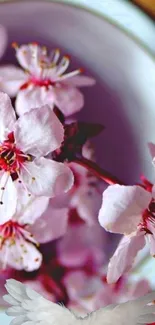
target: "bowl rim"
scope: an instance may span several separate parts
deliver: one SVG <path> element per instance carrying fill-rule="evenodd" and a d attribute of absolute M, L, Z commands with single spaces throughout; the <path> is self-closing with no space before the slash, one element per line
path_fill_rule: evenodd
<path fill-rule="evenodd" d="M 64 1 L 66 0 L 3 0 L 1 1 L 0 2 L 0 6 L 4 6 L 14 4 L 18 4 L 31 3 L 29 4 L 36 3 L 44 3 L 52 4 L 52 3 L 72 8 L 81 9 L 90 14 L 94 15 L 102 20 L 104 20 L 112 26 L 114 27 L 123 33 L 126 37 L 134 42 L 136 46 L 137 46 L 150 57 L 153 61 L 155 64 L 155 54 L 144 41 L 140 40 L 136 35 L 120 24 L 114 19 L 108 16 L 102 12 L 100 12 L 94 9 L 94 10 L 81 4 L 75 3 L 72 2 L 75 0 L 67 0 L 67 2 Z M 145 16 L 151 21 L 151 18 L 141 10 L 133 4 L 130 3 L 131 6 L 133 7 Z M 128 2 L 127 5 L 129 5 L 129 4 Z"/>

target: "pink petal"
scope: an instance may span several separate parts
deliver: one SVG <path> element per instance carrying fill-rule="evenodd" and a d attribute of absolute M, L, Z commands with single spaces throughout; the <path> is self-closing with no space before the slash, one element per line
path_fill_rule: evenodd
<path fill-rule="evenodd" d="M 131 297 L 136 298 L 143 296 L 149 292 L 153 291 L 152 290 L 148 280 L 144 279 L 139 281 L 136 284 L 131 287 L 130 286 L 130 290 L 129 292 Z"/>
<path fill-rule="evenodd" d="M 17 186 L 18 192 L 18 196 L 20 199 L 18 202 L 16 211 L 16 215 L 14 216 L 14 220 L 18 221 L 21 224 L 34 224 L 39 217 L 44 213 L 48 206 L 49 202 L 49 198 L 41 196 L 42 197 L 38 197 L 31 195 L 30 197 L 27 193 L 25 189 L 22 184 L 20 184 Z"/>
<path fill-rule="evenodd" d="M 78 270 L 80 271 L 74 271 L 67 273 L 65 277 L 64 276 L 64 281 L 63 281 L 67 289 L 70 299 L 72 299 L 75 301 L 79 301 L 79 304 L 82 298 L 85 299 L 89 298 L 90 296 L 95 295 L 102 285 L 102 283 L 99 277 L 95 276 L 88 276 L 84 271 Z"/>
<path fill-rule="evenodd" d="M 93 306 L 93 310 L 99 309 L 105 306 L 105 307 L 109 305 L 113 304 L 113 302 L 119 302 L 119 298 L 117 295 L 117 299 L 114 291 L 112 287 L 112 286 L 105 284 L 102 283 L 102 285 L 94 297 Z"/>
<path fill-rule="evenodd" d="M 153 185 L 152 190 L 152 196 L 155 200 L 155 185 Z"/>
<path fill-rule="evenodd" d="M 2 57 L 5 51 L 7 44 L 8 39 L 7 34 L 7 32 L 5 28 L 1 25 L 0 26 L 0 41 L 1 39 L 0 44 L 0 58 Z"/>
<path fill-rule="evenodd" d="M 76 75 L 78 76 L 75 76 L 68 78 L 67 79 L 63 81 L 66 85 L 77 87 L 80 87 L 91 86 L 95 85 L 96 81 L 96 80 L 91 77 L 80 75 Z"/>
<path fill-rule="evenodd" d="M 34 160 L 33 162 L 25 162 L 22 169 L 20 171 L 20 177 L 23 182 L 31 194 L 38 196 L 43 196 L 52 197 L 68 191 L 72 187 L 74 179 L 71 171 L 65 164 L 56 162 L 42 157 Z"/>
<path fill-rule="evenodd" d="M 5 92 L 10 96 L 12 97 L 16 96 L 21 86 L 25 83 L 27 79 L 27 75 L 19 68 L 13 65 L 9 64 L 10 65 L 5 65 L 0 67 L 0 89 Z"/>
<path fill-rule="evenodd" d="M 54 87 L 56 88 L 54 89 L 55 93 L 55 103 L 65 116 L 68 116 L 73 114 L 76 113 L 81 110 L 84 104 L 84 97 L 82 93 L 76 88 L 63 85 L 59 88 Z"/>
<path fill-rule="evenodd" d="M 15 113 L 11 103 L 11 101 L 7 94 L 0 92 L 0 140 L 1 142 L 5 140 L 8 134 L 8 133 L 12 132 L 14 124 L 16 120 Z"/>
<path fill-rule="evenodd" d="M 16 111 L 19 116 L 24 114 L 24 113 L 28 112 L 33 108 L 39 107 L 47 104 L 50 105 L 51 109 L 53 108 L 54 104 L 54 97 L 53 88 L 50 88 L 50 90 L 48 90 L 44 87 L 40 87 L 31 85 L 27 88 L 19 91 L 17 96 L 16 99 L 15 105 Z"/>
<path fill-rule="evenodd" d="M 145 239 L 143 234 L 139 235 L 135 234 L 137 235 L 128 236 L 124 236 L 120 242 L 114 254 L 110 260 L 110 262 L 108 266 L 107 279 L 108 283 L 114 283 L 121 277 L 123 273 L 128 271 L 131 268 L 135 258 L 138 252 L 144 247 L 145 243 Z"/>
<path fill-rule="evenodd" d="M 0 204 L 0 225 L 1 225 L 6 222 L 11 218 L 12 218 L 14 214 L 16 211 L 17 203 L 17 193 L 15 185 L 15 182 L 13 182 L 9 174 L 10 173 L 4 172 L 6 173 L 1 172 L 0 177 L 0 202 L 2 202 L 2 204 Z M 20 199 L 20 195 L 19 197 L 18 199 Z"/>
<path fill-rule="evenodd" d="M 148 146 L 151 156 L 152 156 L 152 160 L 155 156 L 155 144 L 154 144 L 150 142 L 149 144 L 148 142 Z"/>
<path fill-rule="evenodd" d="M 105 259 L 105 255 L 104 255 L 106 240 L 106 234 L 102 230 L 101 226 L 96 225 L 92 227 L 88 227 L 87 225 L 74 225 L 76 226 L 71 226 L 68 230 L 66 235 L 60 240 L 57 246 L 58 252 L 58 256 L 59 260 L 63 265 L 71 267 L 76 267 L 85 265 L 89 261 L 91 261 L 91 265 L 95 268 L 100 265 L 101 266 Z M 104 252 L 103 250 L 104 246 Z"/>
<path fill-rule="evenodd" d="M 63 126 L 55 114 L 48 105 L 46 105 L 35 109 L 33 109 L 29 112 L 26 113 L 19 118 L 16 123 L 14 129 L 14 133 L 17 147 L 21 149 L 24 153 L 28 153 L 34 156 L 44 156 L 58 148 L 59 148 L 64 137 L 64 130 Z"/>
<path fill-rule="evenodd" d="M 116 233 L 125 234 L 129 234 L 136 230 L 138 225 L 142 218 L 142 214 L 147 207 L 151 200 L 151 193 L 147 192 L 146 190 L 139 186 L 130 186 L 114 185 L 110 185 L 103 193 L 103 199 L 101 208 L 99 214 L 99 223 L 108 231 Z"/>
<path fill-rule="evenodd" d="M 81 218 L 89 224 L 87 225 L 92 225 L 98 222 L 97 218 L 98 214 L 101 204 L 102 198 L 101 194 L 96 188 L 86 185 L 88 186 L 82 186 L 76 191 L 71 200 L 71 201 L 70 205 L 75 208 L 76 208 L 78 213 L 80 217 Z"/>
<path fill-rule="evenodd" d="M 45 243 L 58 238 L 62 236 L 66 233 L 68 225 L 68 209 L 63 208 L 61 209 L 57 209 L 52 206 L 52 202 L 51 201 L 47 209 L 44 213 L 30 229 L 31 232 L 39 243 Z"/>
<path fill-rule="evenodd" d="M 42 260 L 42 256 L 41 254 L 34 245 L 30 243 L 23 240 L 22 241 L 17 239 L 16 238 L 16 243 L 15 245 L 11 245 L 10 240 L 6 241 L 2 248 L 0 252 L 0 260 L 1 260 L 6 264 L 18 270 L 24 270 L 30 272 L 36 270 L 41 266 Z"/>

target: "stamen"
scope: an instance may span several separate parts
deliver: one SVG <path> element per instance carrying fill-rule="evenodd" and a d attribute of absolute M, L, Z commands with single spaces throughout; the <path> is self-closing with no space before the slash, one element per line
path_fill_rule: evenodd
<path fill-rule="evenodd" d="M 17 42 L 12 42 L 11 46 L 13 47 L 11 48 L 18 49 L 19 47 L 19 46 Z"/>
<path fill-rule="evenodd" d="M 70 61 L 68 57 L 63 57 L 58 66 L 57 65 L 57 69 L 56 72 L 58 76 L 62 75 L 67 69 L 69 66 Z"/>
<path fill-rule="evenodd" d="M 81 73 L 79 68 L 78 70 L 76 70 L 72 72 L 66 74 L 59 77 L 58 78 L 56 81 L 61 81 L 72 77 L 80 74 Z"/>
<path fill-rule="evenodd" d="M 58 48 L 56 49 L 52 52 L 50 56 L 52 63 L 54 63 L 56 65 L 59 59 L 60 55 L 60 51 Z"/>

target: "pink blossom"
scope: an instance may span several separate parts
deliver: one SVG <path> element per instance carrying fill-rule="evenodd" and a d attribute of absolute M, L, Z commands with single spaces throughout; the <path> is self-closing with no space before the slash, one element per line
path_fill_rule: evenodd
<path fill-rule="evenodd" d="M 105 276 L 100 273 L 91 275 L 82 270 L 74 270 L 68 272 L 64 277 L 63 281 L 67 290 L 68 295 L 70 299 L 70 305 L 75 305 L 75 309 L 76 308 L 82 307 L 86 312 L 90 312 L 108 305 L 117 303 L 121 303 L 142 296 L 152 290 L 147 280 L 143 279 L 136 283 L 129 283 L 126 278 L 122 279 L 114 285 L 109 285 L 106 280 Z"/>
<path fill-rule="evenodd" d="M 85 224 L 76 224 L 74 225 L 70 225 L 66 234 L 57 244 L 58 259 L 61 264 L 68 267 L 77 267 L 87 265 L 87 268 L 90 264 L 90 268 L 95 269 L 102 265 L 105 260 L 105 256 L 106 242 L 107 239 L 103 230 L 99 225 L 95 225 L 90 227 Z"/>
<path fill-rule="evenodd" d="M 155 255 L 155 204 L 154 185 L 152 188 L 152 193 L 137 185 L 133 186 L 111 185 L 103 192 L 103 200 L 99 215 L 99 223 L 108 231 L 115 233 L 123 234 L 124 236 L 121 240 L 115 252 L 110 261 L 108 268 L 107 279 L 109 283 L 116 282 L 122 274 L 130 269 L 138 252 L 144 247 L 146 238 L 150 243 L 150 251 L 151 255 Z"/>
<path fill-rule="evenodd" d="M 0 93 L 0 204 L 0 215 L 1 219 L 13 214 L 16 208 L 17 200 L 16 185 L 19 181 L 25 189 L 25 194 L 29 196 L 29 193 L 34 195 L 51 197 L 69 190 L 73 183 L 73 175 L 70 169 L 65 164 L 56 162 L 43 157 L 49 153 L 59 147 L 63 139 L 64 130 L 62 125 L 52 110 L 46 105 L 37 109 L 33 109 L 29 112 L 26 113 L 17 120 L 10 100 L 7 94 Z"/>
<path fill-rule="evenodd" d="M 69 163 L 69 165 L 74 175 L 74 184 L 71 189 L 64 195 L 60 197 L 56 197 L 54 200 L 57 207 L 67 207 L 71 209 L 74 213 L 78 215 L 78 217 L 89 225 L 89 226 L 94 225 L 98 222 L 97 218 L 99 210 L 101 205 L 102 199 L 102 191 L 100 187 L 100 183 L 98 179 L 90 173 L 89 173 L 87 169 L 73 162 Z M 82 155 L 88 159 L 94 160 L 94 149 L 90 141 L 87 141 L 83 147 L 82 151 Z M 73 213 L 70 211 L 70 215 Z"/>
<path fill-rule="evenodd" d="M 45 211 L 41 216 L 33 225 L 31 225 L 30 229 L 36 239 L 39 243 L 46 243 L 53 240 L 58 239 L 58 238 L 63 236 L 67 232 L 68 226 L 68 216 L 69 218 L 68 208 L 58 208 L 58 207 L 54 205 L 52 198 L 49 202 L 48 208 Z"/>
<path fill-rule="evenodd" d="M 43 213 L 46 209 L 49 203 L 49 199 L 45 197 L 26 196 L 23 188 L 21 184 L 19 184 L 17 189 L 18 189 L 18 199 L 17 203 L 16 210 L 8 220 L 7 215 L 0 223 L 0 260 L 2 264 L 2 268 L 6 268 L 7 265 L 18 270 L 22 270 L 31 271 L 38 269 L 40 267 L 42 260 L 42 256 L 37 247 L 38 243 L 31 231 L 31 226 Z"/>
<path fill-rule="evenodd" d="M 17 96 L 16 103 L 16 112 L 20 115 L 30 110 L 31 108 L 49 104 L 51 108 L 55 105 L 67 116 L 79 111 L 84 106 L 84 97 L 77 87 L 90 86 L 96 82 L 92 78 L 79 75 L 82 71 L 79 69 L 65 74 L 70 62 L 68 56 L 64 56 L 60 61 L 60 51 L 57 49 L 53 51 L 50 55 L 47 54 L 47 50 L 45 47 L 41 47 L 34 43 L 26 45 L 19 46 L 15 45 L 16 53 L 16 57 L 23 70 L 12 65 L 8 66 L 4 66 L 0 69 L 0 73 L 2 77 L 1 89 L 11 96 Z"/>

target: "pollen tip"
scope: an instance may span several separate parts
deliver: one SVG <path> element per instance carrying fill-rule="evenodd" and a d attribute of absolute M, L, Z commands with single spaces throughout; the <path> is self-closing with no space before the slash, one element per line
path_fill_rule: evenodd
<path fill-rule="evenodd" d="M 39 258 L 35 258 L 34 261 L 37 262 L 39 261 Z"/>
<path fill-rule="evenodd" d="M 46 52 L 47 52 L 47 47 L 46 46 L 42 46 L 42 50 Z"/>
<path fill-rule="evenodd" d="M 65 55 L 64 58 L 70 60 L 71 56 L 70 58 L 70 55 Z"/>
<path fill-rule="evenodd" d="M 84 73 L 84 68 L 79 68 L 79 73 Z"/>
<path fill-rule="evenodd" d="M 1 187 L 1 190 L 5 190 L 5 187 Z"/>
<path fill-rule="evenodd" d="M 39 45 L 38 42 L 30 42 L 29 45 L 39 46 L 37 45 Z"/>
<path fill-rule="evenodd" d="M 32 180 L 35 181 L 37 179 L 34 177 L 32 177 Z"/>
<path fill-rule="evenodd" d="M 3 203 L 4 202 L 0 201 L 0 204 L 3 205 Z"/>
<path fill-rule="evenodd" d="M 19 47 L 17 42 L 12 42 L 11 46 L 13 47 L 11 48 L 18 49 Z"/>
<path fill-rule="evenodd" d="M 28 196 L 31 197 L 31 193 L 28 193 Z"/>

